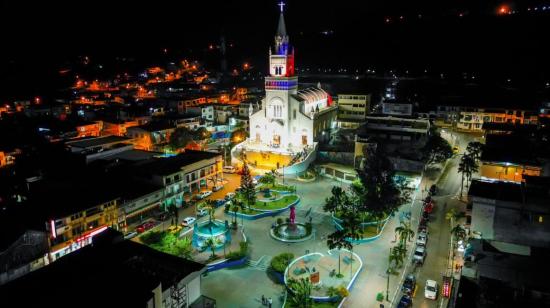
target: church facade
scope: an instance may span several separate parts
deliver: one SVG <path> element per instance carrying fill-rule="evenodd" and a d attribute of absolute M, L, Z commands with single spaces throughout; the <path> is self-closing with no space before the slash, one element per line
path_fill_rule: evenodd
<path fill-rule="evenodd" d="M 336 119 L 336 107 L 332 105 L 332 97 L 319 86 L 298 90 L 298 77 L 295 73 L 294 50 L 290 44 L 286 29 L 283 11 L 281 11 L 277 32 L 275 36 L 275 45 L 269 52 L 269 75 L 265 79 L 265 97 L 262 102 L 262 108 L 250 115 L 250 134 L 249 143 L 265 146 L 274 151 L 291 152 L 305 148 L 312 148 L 314 144 L 321 136 L 324 130 L 334 127 Z"/>

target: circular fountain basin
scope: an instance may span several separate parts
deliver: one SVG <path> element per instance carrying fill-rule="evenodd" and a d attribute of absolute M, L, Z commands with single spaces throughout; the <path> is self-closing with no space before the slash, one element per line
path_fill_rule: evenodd
<path fill-rule="evenodd" d="M 309 233 L 305 224 L 299 223 L 289 224 L 291 223 L 284 223 L 279 225 L 278 225 L 270 230 L 270 235 L 275 239 L 284 242 L 300 242 L 308 240 L 312 237 L 313 233 L 313 229 L 311 229 Z"/>

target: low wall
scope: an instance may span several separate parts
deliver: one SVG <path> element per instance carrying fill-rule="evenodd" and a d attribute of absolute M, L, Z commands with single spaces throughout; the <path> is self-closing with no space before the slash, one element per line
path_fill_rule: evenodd
<path fill-rule="evenodd" d="M 319 151 L 317 157 L 318 161 L 323 162 L 321 163 L 327 162 L 331 162 L 341 164 L 349 165 L 353 166 L 354 164 L 354 153 L 352 152 L 341 152 L 323 151 Z"/>
<path fill-rule="evenodd" d="M 237 260 L 230 261 L 226 259 L 214 264 L 210 265 L 207 266 L 207 271 L 210 272 L 230 267 L 241 266 L 246 264 L 249 258 L 248 257 L 244 257 L 244 258 Z"/>
<path fill-rule="evenodd" d="M 272 217 L 277 215 L 289 209 L 291 206 L 296 205 L 300 202 L 300 198 L 298 195 L 298 199 L 290 204 L 286 207 L 281 209 L 275 210 L 265 210 L 265 212 L 253 215 L 244 214 L 240 213 L 236 213 L 238 218 L 242 218 L 246 220 L 254 220 L 266 217 Z M 231 216 L 229 217 L 234 217 L 235 214 L 231 212 L 228 212 L 224 214 Z M 263 210 L 259 210 L 257 211 L 261 211 Z"/>
<path fill-rule="evenodd" d="M 298 163 L 296 163 L 290 166 L 278 169 L 277 170 L 279 173 L 287 175 L 295 175 L 306 171 L 311 163 L 314 162 L 317 156 L 317 150 L 318 146 L 316 142 L 313 150 L 312 150 L 304 160 Z"/>
<path fill-rule="evenodd" d="M 359 240 L 354 240 L 347 238 L 346 239 L 347 241 L 352 243 L 353 244 L 358 244 L 371 242 L 379 238 L 382 234 L 390 218 L 394 216 L 391 213 L 388 217 L 381 221 L 383 222 L 383 223 L 379 233 L 373 237 L 363 238 Z M 340 224 L 342 223 L 342 220 L 332 215 L 332 219 L 336 229 L 341 230 L 343 229 Z M 361 223 L 362 226 L 368 226 L 375 225 L 379 222 L 369 222 L 365 223 Z"/>

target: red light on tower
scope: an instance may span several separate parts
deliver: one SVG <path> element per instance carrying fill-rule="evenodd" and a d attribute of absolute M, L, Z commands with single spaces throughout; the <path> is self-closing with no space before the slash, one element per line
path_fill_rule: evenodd
<path fill-rule="evenodd" d="M 511 11 L 509 6 L 505 4 L 504 4 L 500 6 L 497 11 L 497 14 L 502 15 L 510 14 Z"/>

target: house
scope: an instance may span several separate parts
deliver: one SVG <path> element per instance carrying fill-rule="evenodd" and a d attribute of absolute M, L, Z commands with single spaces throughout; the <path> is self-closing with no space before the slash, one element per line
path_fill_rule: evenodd
<path fill-rule="evenodd" d="M 157 307 L 167 308 L 172 307 L 206 307 L 206 301 L 211 307 L 215 307 L 215 300 L 201 296 L 201 276 L 206 270 L 206 266 L 186 259 L 164 253 L 135 242 L 123 240 L 122 235 L 115 231 L 108 230 L 103 234 L 97 237 L 94 243 L 58 261 L 0 287 L 0 294 L 3 304 L 7 307 L 18 306 L 23 300 L 26 306 L 34 307 L 53 302 L 59 307 L 74 307 L 75 305 L 91 307 L 111 306 L 152 308 Z M 32 296 L 24 296 L 32 289 Z"/>
<path fill-rule="evenodd" d="M 153 121 L 146 124 L 138 126 L 127 128 L 127 136 L 134 139 L 136 142 L 136 149 L 149 150 L 162 150 L 163 147 L 168 144 L 170 139 L 170 135 L 174 132 L 176 127 L 172 124 L 166 121 Z"/>
<path fill-rule="evenodd" d="M 66 142 L 65 144 L 68 149 L 73 153 L 85 156 L 86 163 L 122 152 L 134 149 L 134 144 L 132 138 L 110 135 L 112 136 L 106 136 L 91 138 L 85 138 Z"/>
<path fill-rule="evenodd" d="M 371 101 L 371 95 L 345 94 L 338 94 L 338 123 L 339 127 L 344 128 L 356 128 L 365 122 L 365 117 L 369 114 Z"/>

